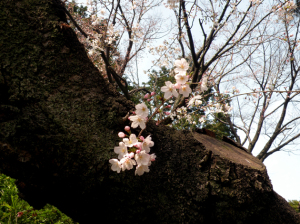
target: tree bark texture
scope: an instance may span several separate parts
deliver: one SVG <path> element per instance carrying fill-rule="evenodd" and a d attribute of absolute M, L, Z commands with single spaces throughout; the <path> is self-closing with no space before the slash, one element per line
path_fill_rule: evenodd
<path fill-rule="evenodd" d="M 130 122 L 121 120 L 129 112 L 134 110 L 134 104 L 116 91 L 101 75 L 88 58 L 83 45 L 79 43 L 73 30 L 68 26 L 62 3 L 58 0 L 1 0 L 0 5 L 0 139 L 0 171 L 16 179 L 21 196 L 37 209 L 48 203 L 55 205 L 62 211 L 80 223 L 139 223 L 143 222 L 166 223 L 274 223 L 287 224 L 300 223 L 299 216 L 284 199 L 274 192 L 265 167 L 259 160 L 239 148 L 201 133 L 175 130 L 164 126 L 156 126 L 154 122 L 149 122 L 144 136 L 151 135 L 155 144 L 152 150 L 158 157 L 150 167 L 150 172 L 140 176 L 134 176 L 134 170 L 118 173 L 112 171 L 108 160 L 116 157 L 112 149 L 120 140 L 116 135 Z"/>

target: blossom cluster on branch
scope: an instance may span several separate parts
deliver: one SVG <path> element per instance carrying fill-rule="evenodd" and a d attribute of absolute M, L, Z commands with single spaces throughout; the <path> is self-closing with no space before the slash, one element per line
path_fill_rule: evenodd
<path fill-rule="evenodd" d="M 145 138 L 140 134 L 145 130 L 148 119 L 149 110 L 144 102 L 135 106 L 136 109 L 128 119 L 132 122 L 130 127 L 135 128 L 141 127 L 141 130 L 138 136 L 132 134 L 129 126 L 124 127 L 127 134 L 120 132 L 118 136 L 124 139 L 119 144 L 119 146 L 114 147 L 114 152 L 118 155 L 118 159 L 111 159 L 108 161 L 112 164 L 111 169 L 117 172 L 133 169 L 133 166 L 137 165 L 135 173 L 137 175 L 141 175 L 149 171 L 149 167 L 156 157 L 155 154 L 150 154 L 150 147 L 154 147 L 154 143 L 149 135 Z M 178 97 L 180 93 L 184 98 L 188 98 L 192 91 L 190 87 L 189 77 L 187 73 L 189 66 L 188 62 L 183 58 L 179 60 L 175 60 L 174 67 L 175 77 L 176 83 L 174 84 L 169 81 L 165 81 L 165 86 L 161 87 L 161 90 L 164 94 L 164 99 L 161 98 L 161 103 L 152 114 L 149 119 L 153 118 L 156 114 L 161 112 L 164 109 L 170 109 L 172 105 L 164 105 L 168 100 L 169 103 L 174 102 L 170 97 Z M 215 113 L 226 113 L 224 110 L 228 112 L 232 109 L 228 104 L 224 105 L 218 104 L 208 104 L 208 107 L 212 107 L 211 111 Z M 202 105 L 202 96 L 196 95 L 191 98 L 187 103 L 188 107 L 197 106 L 202 109 L 206 109 Z M 191 123 L 195 123 L 192 119 L 191 115 L 185 113 L 187 112 L 186 107 L 177 108 L 176 112 L 179 113 L 183 112 L 183 116 Z M 208 79 L 205 75 L 199 84 L 200 88 L 200 94 L 207 90 Z M 147 94 L 144 96 L 144 100 L 150 102 L 155 94 L 153 91 L 151 94 Z M 177 113 L 164 112 L 165 115 L 170 116 L 173 120 Z M 200 123 L 205 122 L 205 118 L 202 116 L 199 120 Z M 182 115 L 177 115 L 178 119 Z M 158 120 L 157 125 L 161 122 Z"/>
<path fill-rule="evenodd" d="M 144 137 L 140 135 L 138 137 L 134 134 L 132 134 L 129 126 L 125 126 L 125 130 L 128 134 L 127 135 L 123 132 L 118 132 L 118 137 L 123 138 L 122 142 L 119 142 L 119 146 L 114 147 L 114 152 L 118 155 L 118 159 L 110 159 L 109 161 L 112 165 L 111 169 L 118 172 L 133 169 L 133 166 L 136 165 L 135 175 L 141 175 L 145 172 L 149 172 L 149 167 L 154 160 L 155 162 L 156 154 L 150 154 L 150 147 L 154 147 L 154 143 L 150 136 Z M 146 122 L 149 111 L 147 107 L 144 103 L 136 105 L 135 115 L 130 116 L 129 118 L 132 122 L 131 128 L 136 128 L 139 126 L 144 130 L 146 126 Z"/>

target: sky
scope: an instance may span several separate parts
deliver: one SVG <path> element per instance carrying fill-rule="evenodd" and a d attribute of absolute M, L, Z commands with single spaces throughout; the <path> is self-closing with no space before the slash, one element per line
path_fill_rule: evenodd
<path fill-rule="evenodd" d="M 286 152 L 277 152 L 267 158 L 264 162 L 267 169 L 267 172 L 272 182 L 273 188 L 276 192 L 287 200 L 300 200 L 300 173 L 299 175 L 300 169 L 300 149 L 297 153 L 297 150 L 294 154 Z M 147 76 L 143 72 L 143 70 L 148 70 L 152 64 L 148 62 L 151 61 L 151 56 L 147 56 L 144 60 L 140 61 L 139 68 L 140 83 L 147 81 Z M 264 139 L 262 138 L 258 141 L 257 145 L 264 144 Z M 87 0 L 78 0 L 75 2 L 85 4 Z M 162 13 L 169 13 L 169 10 L 162 8 Z M 254 156 L 258 153 L 254 151 Z M 158 41 L 156 44 L 160 44 Z"/>

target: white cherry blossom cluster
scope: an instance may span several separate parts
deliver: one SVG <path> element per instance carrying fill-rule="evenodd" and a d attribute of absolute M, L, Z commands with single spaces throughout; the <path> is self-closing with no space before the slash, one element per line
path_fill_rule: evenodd
<path fill-rule="evenodd" d="M 139 23 L 135 23 L 137 24 L 133 24 L 132 27 L 131 31 L 132 31 L 131 35 L 131 39 L 130 40 L 134 42 L 138 42 L 139 39 L 142 39 L 145 34 L 143 31 L 143 30 Z"/>
<path fill-rule="evenodd" d="M 261 4 L 262 0 L 248 0 L 251 2 L 255 5 L 257 5 Z"/>
<path fill-rule="evenodd" d="M 98 17 L 96 16 L 98 15 L 93 15 L 91 16 L 93 23 L 92 21 L 92 26 L 100 26 L 100 29 L 102 33 L 90 33 L 89 36 L 91 37 L 86 38 L 86 42 L 88 45 L 90 49 L 89 48 L 88 54 L 91 56 L 100 53 L 97 51 L 103 51 L 104 44 L 103 43 L 103 39 L 105 44 L 109 45 L 111 44 L 118 39 L 119 35 L 119 31 L 114 29 L 114 26 L 111 24 L 107 26 L 106 25 L 107 21 L 102 16 Z M 105 12 L 102 8 L 100 11 L 103 16 Z"/>
<path fill-rule="evenodd" d="M 293 18 L 293 12 L 297 7 L 297 5 L 293 2 L 295 1 L 287 1 L 283 4 L 281 3 L 276 7 L 275 11 L 280 18 L 287 21 L 288 22 L 292 20 Z"/>
<path fill-rule="evenodd" d="M 147 46 L 149 53 L 153 55 L 153 57 L 157 58 L 157 59 L 152 61 L 156 66 L 161 67 L 171 68 L 173 66 L 173 62 L 174 58 L 177 58 L 181 51 L 181 48 L 171 43 L 175 42 L 174 41 L 171 37 L 169 41 L 165 40 L 164 40 L 163 44 L 159 44 L 158 46 Z"/>
<path fill-rule="evenodd" d="M 149 135 L 145 138 L 142 136 L 137 136 L 131 133 L 129 126 L 125 126 L 125 131 L 129 134 L 127 135 L 122 132 L 118 132 L 118 136 L 123 139 L 119 144 L 119 146 L 114 147 L 114 152 L 118 155 L 118 159 L 111 159 L 108 161 L 112 164 L 111 169 L 116 172 L 120 173 L 120 171 L 131 170 L 136 165 L 135 175 L 142 175 L 146 172 L 150 172 L 149 167 L 154 160 L 155 162 L 156 154 L 150 154 L 150 147 L 154 147 L 154 143 Z M 149 111 L 144 102 L 140 104 L 136 105 L 135 115 L 130 116 L 129 118 L 132 122 L 131 127 L 136 129 L 139 125 L 142 130 L 145 129 L 146 125 L 147 118 Z"/>
<path fill-rule="evenodd" d="M 159 114 L 157 118 L 157 125 L 159 124 L 163 114 L 170 116 L 172 120 L 177 119 L 173 122 L 178 125 L 182 122 L 188 123 L 195 126 L 198 122 L 202 123 L 206 121 L 206 115 L 191 115 L 198 110 L 202 110 L 206 113 L 208 110 L 212 113 L 227 113 L 233 109 L 227 104 L 222 104 L 215 102 L 207 102 L 205 107 L 202 105 L 204 99 L 202 93 L 208 90 L 208 76 L 204 75 L 200 83 L 198 83 L 198 89 L 197 94 L 187 101 L 187 107 L 178 108 L 173 112 L 166 111 L 172 107 L 170 104 L 166 105 L 166 101 L 173 103 L 174 101 L 169 99 L 173 96 L 177 98 L 180 93 L 185 97 L 188 97 L 192 91 L 190 87 L 189 77 L 187 73 L 189 66 L 188 62 L 183 58 L 174 62 L 175 68 L 174 70 L 176 82 L 175 84 L 169 81 L 165 81 L 165 86 L 161 87 L 161 90 L 164 94 L 164 99 L 161 97 L 157 97 L 162 102 L 156 108 L 152 108 L 154 112 L 151 113 L 150 119 Z M 135 110 L 132 115 L 127 118 L 132 122 L 130 127 L 135 128 L 139 127 L 142 129 L 137 137 L 134 133 L 131 133 L 129 125 L 125 127 L 126 134 L 121 131 L 118 135 L 122 140 L 119 144 L 119 146 L 114 147 L 114 152 L 118 155 L 118 159 L 111 159 L 108 161 L 112 164 L 111 169 L 119 173 L 122 171 L 131 170 L 136 165 L 135 175 L 142 175 L 146 172 L 149 172 L 149 167 L 154 160 L 155 162 L 156 154 L 150 154 L 150 147 L 154 147 L 154 143 L 149 135 L 145 138 L 141 135 L 148 121 L 149 110 L 144 102 L 135 106 Z M 155 95 L 155 92 L 145 94 L 143 101 L 152 101 L 151 97 Z M 194 112 L 188 113 L 188 107 L 198 107 Z"/>
<path fill-rule="evenodd" d="M 180 60 L 175 60 L 175 70 L 176 76 L 175 74 L 176 84 L 171 83 L 173 82 L 167 81 L 165 83 L 166 86 L 161 87 L 161 91 L 164 92 L 164 99 L 168 99 L 173 96 L 178 97 L 179 93 L 178 95 L 177 89 L 178 89 L 180 94 L 187 98 L 192 91 L 190 87 L 189 86 L 188 81 L 189 77 L 187 75 L 187 71 L 189 67 L 189 65 L 186 60 L 183 58 Z"/>

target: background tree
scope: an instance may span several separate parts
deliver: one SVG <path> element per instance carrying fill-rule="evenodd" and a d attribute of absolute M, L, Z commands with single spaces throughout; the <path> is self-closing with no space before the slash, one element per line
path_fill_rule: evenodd
<path fill-rule="evenodd" d="M 299 95 L 298 72 L 299 65 L 298 64 L 299 57 L 297 47 L 299 41 L 297 33 L 299 28 L 299 20 L 296 16 L 292 21 L 285 18 L 282 19 L 277 28 L 280 32 L 275 30 L 277 34 L 257 48 L 258 51 L 249 56 L 249 60 L 241 76 L 235 79 L 235 84 L 244 92 L 251 92 L 251 94 L 241 95 L 234 100 L 234 104 L 236 109 L 234 114 L 235 122 L 232 126 L 237 128 L 243 132 L 245 137 L 240 143 L 247 146 L 249 152 L 253 151 L 261 135 L 265 135 L 266 143 L 264 146 L 260 146 L 260 151 L 257 157 L 263 161 L 270 155 L 280 150 L 290 151 L 290 146 L 295 145 L 295 141 L 300 136 L 298 128 L 299 113 L 298 100 Z"/>
<path fill-rule="evenodd" d="M 289 117 L 286 113 L 287 108 L 291 111 L 299 110 L 293 102 L 297 101 L 297 93 L 281 107 L 283 112 L 279 115 L 279 107 L 272 112 L 270 108 L 281 100 L 271 91 L 298 91 L 296 75 L 288 89 L 287 76 L 280 73 L 296 73 L 286 70 L 288 66 L 296 68 L 295 47 L 297 40 L 297 36 L 292 37 L 298 19 L 293 20 L 292 14 L 295 7 L 291 1 L 281 3 L 274 1 L 263 2 L 259 1 L 241 1 L 233 2 L 229 1 L 213 2 L 194 2 L 178 1 L 178 5 L 173 2 L 170 6 L 176 15 L 178 33 L 170 41 L 165 41 L 156 47 L 150 47 L 150 52 L 159 57 L 154 64 L 172 69 L 170 58 L 181 56 L 189 59 L 191 66 L 191 81 L 195 83 L 200 81 L 204 73 L 210 77 L 210 84 L 214 89 L 210 97 L 225 101 L 224 95 L 220 94 L 220 90 L 226 88 L 224 84 L 228 83 L 242 90 L 242 95 L 233 101 L 235 110 L 233 120 L 227 115 L 217 115 L 213 122 L 223 123 L 226 130 L 230 127 L 231 138 L 237 140 L 239 144 L 247 147 L 248 151 L 252 153 L 259 138 L 263 135 L 269 139 L 267 144 L 261 148 L 258 158 L 264 160 L 270 155 L 277 151 L 285 149 L 299 137 L 297 122 L 298 118 L 294 116 Z M 154 38 L 160 28 L 158 20 L 147 25 L 149 19 L 143 20 L 145 13 L 158 6 L 161 2 L 131 2 L 130 8 L 121 5 L 117 2 L 112 2 L 111 8 L 104 2 L 90 1 L 91 12 L 95 15 L 104 8 L 109 14 L 108 23 L 114 25 L 114 29 L 121 29 L 113 22 L 117 20 L 125 23 L 124 30 L 127 30 L 129 41 L 126 53 L 118 53 L 118 58 L 122 55 L 133 55 L 122 61 L 113 56 L 121 49 L 122 37 L 118 39 L 112 50 L 112 45 L 107 45 L 100 55 L 106 57 L 111 53 L 111 57 L 102 72 L 113 66 L 112 74 L 119 74 L 119 88 L 128 93 L 128 85 L 124 75 L 130 60 L 145 48 L 147 42 Z M 260 100 L 251 100 L 254 105 L 242 101 L 246 92 L 250 92 L 246 98 L 249 102 L 249 96 L 260 95 Z M 173 113 L 187 102 L 182 98 L 178 98 L 172 110 Z M 131 89 L 131 94 L 140 91 L 147 93 L 146 88 L 140 88 L 137 80 L 133 82 L 135 90 Z M 90 30 L 90 34 L 99 32 L 92 23 L 92 19 L 88 19 L 89 25 L 84 26 Z M 135 53 L 131 53 L 135 42 L 140 41 Z M 142 31 L 142 22 L 144 27 L 151 27 L 151 31 Z M 281 117 L 277 125 L 273 122 L 277 115 Z M 195 126 L 201 126 L 201 122 L 194 118 Z M 237 130 L 244 132 L 242 140 L 238 135 Z M 294 58 L 289 64 L 285 63 L 289 58 Z M 108 75 L 109 82 L 115 82 L 112 78 Z M 179 125 L 184 128 L 189 126 L 185 119 L 186 125 Z M 96 64 L 103 63 L 101 57 Z M 286 89 L 282 89 L 283 83 L 287 85 Z M 200 33 L 197 38 L 192 33 Z M 264 96 L 265 100 L 262 104 L 261 96 Z M 197 88 L 193 83 L 190 87 Z M 257 94 L 258 90 L 265 93 Z M 127 17 L 132 20 L 129 24 Z M 251 111 L 253 105 L 256 109 Z M 150 82 L 156 81 L 151 78 Z M 289 48 L 289 52 L 284 52 Z M 237 91 L 233 91 L 234 96 Z"/>
<path fill-rule="evenodd" d="M 295 112 L 299 110 L 296 103 L 299 90 L 297 82 L 297 44 L 298 17 L 293 18 L 293 14 L 296 7 L 292 1 L 286 1 L 282 3 L 275 1 L 220 1 L 214 2 L 200 1 L 184 1 L 173 2 L 170 6 L 174 11 L 177 22 L 178 34 L 171 38 L 178 41 L 164 41 L 165 45 L 160 45 L 156 48 L 152 46 L 151 51 L 158 55 L 161 63 L 167 65 L 167 61 L 176 55 L 189 59 L 191 66 L 191 80 L 194 84 L 200 81 L 204 74 L 208 75 L 210 84 L 214 89 L 211 96 L 218 99 L 224 104 L 229 93 L 233 95 L 239 95 L 231 102 L 235 109 L 232 119 L 227 115 L 223 116 L 217 115 L 215 120 L 230 128 L 231 136 L 252 153 L 258 140 L 264 136 L 267 143 L 259 149 L 258 158 L 264 160 L 270 155 L 280 150 L 289 151 L 289 146 L 299 137 L 298 122 L 298 117 Z M 186 100 L 182 97 L 177 99 L 172 111 L 186 104 Z M 169 45 L 174 49 L 173 53 L 168 53 Z M 242 140 L 238 134 L 237 130 L 243 132 Z M 220 94 L 223 90 L 229 92 L 224 95 Z M 197 88 L 192 83 L 190 87 Z"/>

